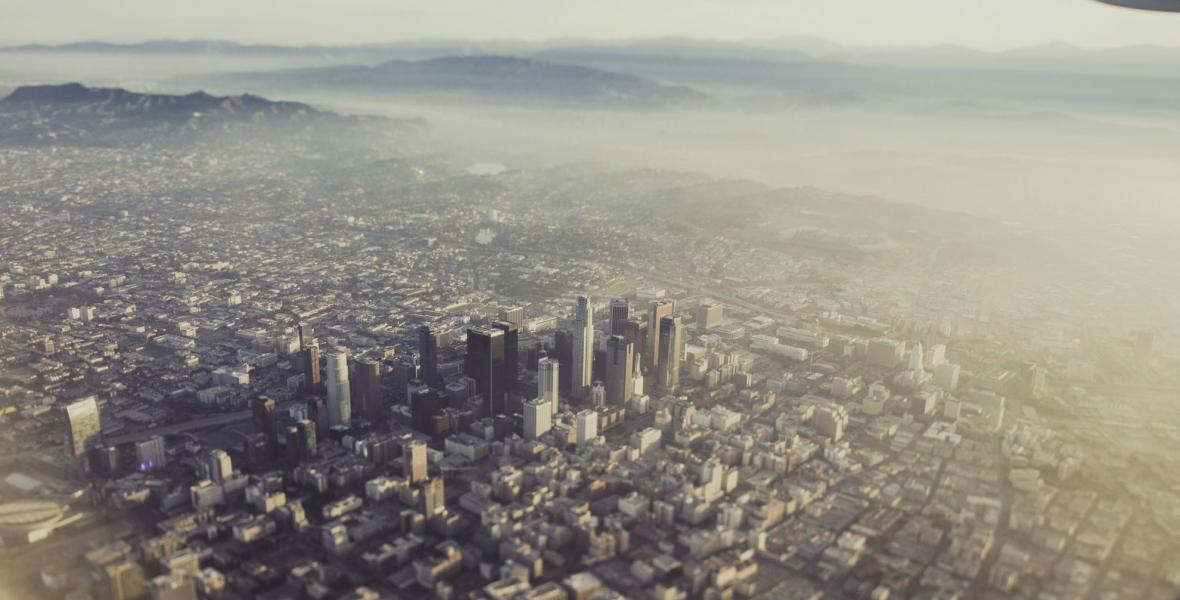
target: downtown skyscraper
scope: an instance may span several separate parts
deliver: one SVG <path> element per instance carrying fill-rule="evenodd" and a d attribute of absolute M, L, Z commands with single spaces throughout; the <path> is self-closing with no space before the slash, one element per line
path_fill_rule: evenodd
<path fill-rule="evenodd" d="M 354 364 L 355 381 L 350 384 L 354 408 L 359 416 L 374 421 L 380 419 L 383 407 L 381 394 L 382 386 L 382 367 L 380 361 L 369 358 L 358 358 Z"/>
<path fill-rule="evenodd" d="M 594 346 L 593 307 L 588 296 L 584 295 L 578 295 L 572 330 L 571 385 L 573 397 L 583 399 L 587 397 L 592 380 L 592 365 Z"/>
<path fill-rule="evenodd" d="M 674 394 L 679 383 L 680 371 L 680 363 L 682 359 L 684 340 L 684 326 L 680 317 L 669 315 L 663 317 L 660 321 L 658 341 L 658 357 L 656 378 L 657 388 L 662 394 Z"/>
<path fill-rule="evenodd" d="M 321 382 L 319 346 L 314 344 L 304 348 L 301 352 L 304 379 L 303 382 L 303 388 L 305 393 L 315 393 L 319 390 Z"/>
<path fill-rule="evenodd" d="M 647 329 L 647 347 L 644 352 L 646 359 L 646 366 L 649 371 L 657 370 L 659 359 L 659 344 L 661 333 L 661 322 L 664 317 L 672 315 L 675 311 L 675 300 L 661 299 L 653 302 L 649 309 Z"/>
<path fill-rule="evenodd" d="M 551 404 L 551 414 L 557 414 L 559 410 L 559 389 L 560 363 L 555 359 L 546 357 L 539 360 L 537 370 L 537 399 Z"/>
<path fill-rule="evenodd" d="M 606 342 L 606 353 L 605 382 L 606 394 L 605 403 L 609 405 L 622 406 L 630 397 L 634 388 L 634 372 L 633 345 L 627 339 L 620 335 L 612 335 Z"/>
<path fill-rule="evenodd" d="M 622 335 L 623 322 L 630 318 L 630 302 L 624 298 L 617 298 L 610 301 L 610 335 Z"/>
<path fill-rule="evenodd" d="M 348 349 L 338 346 L 327 354 L 327 375 L 326 379 L 328 423 L 329 427 L 348 426 L 351 420 L 351 402 L 350 385 L 348 369 Z"/>
<path fill-rule="evenodd" d="M 68 428 L 70 449 L 73 456 L 78 457 L 83 455 L 89 450 L 102 445 L 102 433 L 100 415 L 96 397 L 91 395 L 79 399 L 67 405 L 65 411 Z"/>
<path fill-rule="evenodd" d="M 491 326 L 504 332 L 504 360 L 505 390 L 506 394 L 512 390 L 519 377 L 519 335 L 520 327 L 513 322 L 505 321 L 497 321 Z"/>
<path fill-rule="evenodd" d="M 438 370 L 438 361 L 439 341 L 441 333 L 436 326 L 425 324 L 418 328 L 419 337 L 418 346 L 420 369 L 419 377 L 429 385 L 438 386 L 442 383 Z"/>
<path fill-rule="evenodd" d="M 468 328 L 467 337 L 467 350 L 465 360 L 465 374 L 476 381 L 476 392 L 482 395 L 487 416 L 496 416 L 506 412 L 505 335 L 504 331 L 496 328 L 484 327 Z"/>

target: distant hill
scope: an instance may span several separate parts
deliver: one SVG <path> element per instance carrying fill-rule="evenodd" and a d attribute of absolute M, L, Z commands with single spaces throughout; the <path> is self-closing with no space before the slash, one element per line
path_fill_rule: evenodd
<path fill-rule="evenodd" d="M 257 72 L 223 75 L 221 79 L 256 87 L 324 91 L 340 91 L 461 97 L 471 96 L 483 100 L 496 100 L 520 103 L 625 107 L 642 107 L 692 104 L 707 101 L 707 96 L 687 87 L 666 85 L 636 76 L 586 67 L 509 56 L 481 55 L 443 57 L 424 60 L 392 60 L 374 66 L 352 65 Z"/>
<path fill-rule="evenodd" d="M 252 129 L 258 131 L 300 132 L 319 127 L 352 127 L 361 119 L 317 110 L 303 103 L 269 100 L 255 95 L 215 96 L 200 91 L 184 95 L 140 93 L 118 88 L 91 88 L 78 83 L 22 86 L 0 101 L 0 143 L 63 143 L 74 142 L 111 143 L 144 141 L 153 135 L 168 136 L 173 140 L 182 135 Z"/>

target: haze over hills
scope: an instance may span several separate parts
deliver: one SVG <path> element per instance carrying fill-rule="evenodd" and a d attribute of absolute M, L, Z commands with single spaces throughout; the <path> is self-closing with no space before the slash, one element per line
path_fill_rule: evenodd
<path fill-rule="evenodd" d="M 420 117 L 429 123 L 431 140 L 468 161 L 550 165 L 581 160 L 699 172 L 717 177 L 755 180 L 782 187 L 814 187 L 978 214 L 1073 238 L 1086 250 L 1094 236 L 1116 234 L 1137 244 L 1149 239 L 1173 244 L 1168 220 L 1154 217 L 1176 195 L 1175 158 L 1179 150 L 1175 114 L 1180 108 L 1180 51 L 1153 46 L 1098 50 L 1054 43 L 999 53 L 948 45 L 922 48 L 854 48 L 809 37 L 734 42 L 675 37 L 632 40 L 477 41 L 450 39 L 342 46 L 272 46 L 202 41 L 8 48 L 0 62 L 0 87 L 54 80 L 181 94 L 197 88 L 230 95 L 244 92 L 292 97 L 343 113 Z"/>
<path fill-rule="evenodd" d="M 219 40 L 180 40 L 162 39 L 131 43 L 117 43 L 92 40 L 61 44 L 27 44 L 0 47 L 0 53 L 170 54 L 175 55 L 301 57 L 340 64 L 344 61 L 373 64 L 393 59 L 405 60 L 451 56 L 490 55 L 511 55 L 537 58 L 548 52 L 578 49 L 616 53 L 663 54 L 686 58 L 741 58 L 777 61 L 810 60 L 879 64 L 948 65 L 994 68 L 1057 68 L 1069 70 L 1122 72 L 1146 69 L 1180 67 L 1180 47 L 1146 44 L 1115 47 L 1089 48 L 1058 41 L 997 51 L 988 51 L 957 44 L 902 47 L 867 47 L 846 45 L 813 36 L 783 36 L 778 38 L 735 41 L 708 40 L 685 37 L 669 37 L 603 41 L 594 39 L 560 38 L 538 41 L 504 40 L 422 39 L 391 42 L 338 45 L 306 45 L 250 44 Z"/>
<path fill-rule="evenodd" d="M 127 86 L 163 81 L 177 87 L 222 87 L 226 91 L 243 89 L 288 92 L 358 92 L 405 97 L 446 94 L 450 99 L 583 106 L 680 106 L 710 100 L 736 100 L 745 105 L 772 107 L 785 103 L 844 104 L 885 99 L 947 99 L 957 101 L 1053 102 L 1105 107 L 1114 105 L 1168 112 L 1180 105 L 1180 48 L 1147 45 L 1116 48 L 1084 48 L 1057 42 L 993 53 L 952 44 L 923 47 L 865 48 L 839 45 L 822 39 L 794 37 L 738 42 L 672 37 L 613 41 L 566 39 L 535 41 L 420 40 L 338 46 L 257 45 L 205 40 L 160 40 L 131 44 L 84 42 L 57 46 L 31 45 L 0 48 L 4 54 L 24 54 L 28 59 L 0 66 L 0 82 L 30 83 L 24 65 L 42 62 L 61 79 L 77 79 L 117 69 L 121 78 L 101 82 Z"/>
<path fill-rule="evenodd" d="M 168 141 L 175 141 L 177 136 L 249 128 L 300 132 L 320 126 L 351 127 L 359 123 L 360 119 L 317 110 L 306 104 L 287 101 L 273 101 L 254 95 L 216 96 L 200 91 L 184 95 L 139 93 L 120 88 L 95 88 L 76 83 L 57 85 L 22 86 L 0 101 L 0 142 L 11 144 L 64 143 L 127 143 L 150 139 L 152 134 L 168 135 Z"/>
<path fill-rule="evenodd" d="M 281 89 L 411 95 L 433 94 L 470 96 L 476 93 L 481 100 L 505 100 L 527 104 L 558 104 L 624 107 L 670 106 L 700 103 L 708 99 L 705 95 L 686 87 L 665 85 L 636 76 L 580 66 L 554 63 L 510 56 L 479 55 L 475 56 L 450 56 L 418 61 L 392 60 L 373 66 L 353 65 L 232 74 L 222 75 L 217 79 L 246 84 L 253 88 Z"/>

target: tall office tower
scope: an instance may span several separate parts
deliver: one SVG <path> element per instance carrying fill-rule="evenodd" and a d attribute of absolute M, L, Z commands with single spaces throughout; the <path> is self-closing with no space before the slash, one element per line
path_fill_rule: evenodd
<path fill-rule="evenodd" d="M 593 309 L 588 296 L 578 295 L 576 305 L 573 326 L 572 356 L 569 365 L 571 369 L 571 391 L 574 398 L 587 399 L 592 380 L 593 344 L 594 340 L 593 319 Z"/>
<path fill-rule="evenodd" d="M 598 413 L 589 409 L 584 409 L 576 414 L 576 442 L 579 447 L 583 446 L 588 442 L 596 438 L 598 434 L 597 430 L 598 424 Z"/>
<path fill-rule="evenodd" d="M 412 484 L 427 478 L 427 447 L 423 442 L 416 440 L 410 440 L 403 444 L 402 449 L 402 453 L 403 477 Z"/>
<path fill-rule="evenodd" d="M 621 406 L 629 399 L 634 388 L 633 369 L 634 362 L 632 344 L 621 335 L 612 335 L 606 342 L 606 361 L 605 402 L 610 405 Z"/>
<path fill-rule="evenodd" d="M 308 417 L 315 426 L 317 431 L 325 436 L 330 426 L 327 405 L 325 400 L 321 397 L 316 397 L 308 401 Z"/>
<path fill-rule="evenodd" d="M 628 300 L 624 298 L 617 298 L 610 301 L 610 335 L 622 335 L 623 322 L 630 318 L 630 304 Z"/>
<path fill-rule="evenodd" d="M 659 351 L 657 367 L 657 388 L 664 394 L 674 394 L 679 381 L 680 369 L 680 362 L 682 358 L 684 338 L 682 321 L 680 317 L 669 315 L 661 318 L 659 332 Z"/>
<path fill-rule="evenodd" d="M 591 378 L 592 381 L 604 381 L 606 378 L 606 352 L 605 347 L 601 348 L 596 347 L 593 353 L 592 371 Z"/>
<path fill-rule="evenodd" d="M 327 375 L 326 379 L 327 395 L 328 423 L 329 427 L 348 426 L 351 419 L 351 409 L 350 384 L 348 370 L 348 349 L 338 346 L 331 352 L 327 354 Z"/>
<path fill-rule="evenodd" d="M 440 397 L 440 391 L 427 387 L 422 387 L 412 393 L 410 401 L 411 411 L 411 421 L 413 429 L 422 433 L 433 434 L 433 424 L 434 418 L 445 406 L 445 396 Z"/>
<path fill-rule="evenodd" d="M 313 330 L 310 324 L 304 322 L 298 323 L 298 334 L 300 345 L 300 352 L 314 345 L 314 335 Z"/>
<path fill-rule="evenodd" d="M 641 317 L 632 317 L 622 322 L 620 335 L 627 339 L 632 344 L 633 354 L 638 357 L 642 357 L 646 358 L 648 330 L 646 320 Z M 634 372 L 636 376 L 642 374 L 642 367 Z"/>
<path fill-rule="evenodd" d="M 304 391 L 307 393 L 315 393 L 319 389 L 321 381 L 319 347 L 313 344 L 303 349 L 301 352 L 303 362 L 304 382 Z"/>
<path fill-rule="evenodd" d="M 606 395 L 606 389 L 604 384 L 601 380 L 597 380 L 592 383 L 589 394 L 589 400 L 594 407 L 601 407 L 605 405 Z"/>
<path fill-rule="evenodd" d="M 285 447 L 286 459 L 289 464 L 293 465 L 298 463 L 300 459 L 299 444 L 299 428 L 295 425 L 288 425 L 285 429 L 285 437 L 286 443 Z"/>
<path fill-rule="evenodd" d="M 935 369 L 934 380 L 935 384 L 948 392 L 956 389 L 958 384 L 960 373 L 960 367 L 956 364 L 947 362 L 940 365 Z"/>
<path fill-rule="evenodd" d="M 355 381 L 351 383 L 352 403 L 359 415 L 371 421 L 377 421 L 381 419 L 383 406 L 381 391 L 381 382 L 382 374 L 380 362 L 369 358 L 358 358 L 354 363 Z"/>
<path fill-rule="evenodd" d="M 538 361 L 537 374 L 537 396 L 540 400 L 550 403 L 552 414 L 557 414 L 559 410 L 559 391 L 558 384 L 560 376 L 560 362 L 550 358 L 543 358 Z"/>
<path fill-rule="evenodd" d="M 418 347 L 420 366 L 419 377 L 432 386 L 438 386 L 442 383 L 438 370 L 438 362 L 439 340 L 441 330 L 434 326 L 424 324 L 418 329 L 419 337 Z"/>
<path fill-rule="evenodd" d="M 557 330 L 554 335 L 554 355 L 560 364 L 566 366 L 559 371 L 559 391 L 564 394 L 570 394 L 572 389 L 572 376 L 570 366 L 572 363 L 572 358 L 573 338 L 571 332 L 564 330 Z"/>
<path fill-rule="evenodd" d="M 814 425 L 816 432 L 834 441 L 839 441 L 843 436 L 844 431 L 847 427 L 849 418 L 847 411 L 843 406 L 835 405 L 821 407 L 814 412 Z"/>
<path fill-rule="evenodd" d="M 255 432 L 264 434 L 267 439 L 269 449 L 273 452 L 278 446 L 278 433 L 277 406 L 275 400 L 267 396 L 263 395 L 255 398 L 252 403 L 253 417 Z"/>
<path fill-rule="evenodd" d="M 499 312 L 499 320 L 511 323 L 517 327 L 523 327 L 524 321 L 524 309 L 521 307 L 502 307 Z"/>
<path fill-rule="evenodd" d="M 468 328 L 467 343 L 467 351 L 465 359 L 465 373 L 476 381 L 476 392 L 483 396 L 487 415 L 492 417 L 506 413 L 505 382 L 505 332 L 496 328 Z"/>
<path fill-rule="evenodd" d="M 418 357 L 411 354 L 403 354 L 394 362 L 392 379 L 393 377 L 394 399 L 398 402 L 408 402 L 408 389 L 411 381 L 420 379 L 420 368 L 418 362 Z"/>
<path fill-rule="evenodd" d="M 908 370 L 912 372 L 916 372 L 920 373 L 924 371 L 924 354 L 922 342 L 918 340 L 912 349 L 908 364 Z"/>
<path fill-rule="evenodd" d="M 317 446 L 317 427 L 315 422 L 307 419 L 304 419 L 297 422 L 296 426 L 298 430 L 298 453 L 300 460 L 309 460 L 315 457 L 318 451 Z"/>
<path fill-rule="evenodd" d="M 109 586 L 109 593 L 108 597 L 112 600 L 132 600 L 145 597 L 148 591 L 143 570 L 139 563 L 129 557 L 124 559 L 104 565 L 103 570 Z"/>
<path fill-rule="evenodd" d="M 659 346 L 661 321 L 666 316 L 671 316 L 675 311 L 675 301 L 668 299 L 661 299 L 653 302 L 650 307 L 647 324 L 647 344 L 645 352 L 647 370 L 654 371 L 658 368 L 659 360 Z"/>
<path fill-rule="evenodd" d="M 724 305 L 710 300 L 701 302 L 698 308 L 696 319 L 702 329 L 707 330 L 711 329 L 721 322 L 724 317 Z"/>
<path fill-rule="evenodd" d="M 65 409 L 67 420 L 70 448 L 74 457 L 83 456 L 89 449 L 102 446 L 101 424 L 99 408 L 95 396 L 91 395 L 79 399 L 67 405 Z"/>
<path fill-rule="evenodd" d="M 166 445 L 163 436 L 155 436 L 136 444 L 136 458 L 139 470 L 146 471 L 156 468 L 160 468 L 167 465 Z"/>
<path fill-rule="evenodd" d="M 119 449 L 115 446 L 99 445 L 87 450 L 84 460 L 85 469 L 88 474 L 93 474 L 112 478 L 118 475 L 121 463 Z"/>
<path fill-rule="evenodd" d="M 427 518 L 441 512 L 445 511 L 445 494 L 444 481 L 442 477 L 435 477 L 429 479 L 424 482 L 422 491 L 423 505 L 423 511 Z"/>
<path fill-rule="evenodd" d="M 505 393 L 510 392 L 515 386 L 519 377 L 519 326 L 507 321 L 500 321 L 493 324 L 495 328 L 504 332 L 504 345 Z"/>
<path fill-rule="evenodd" d="M 525 361 L 526 369 L 535 371 L 540 359 L 549 357 L 550 348 L 549 344 L 542 342 L 536 342 L 526 349 L 525 354 Z"/>
<path fill-rule="evenodd" d="M 219 449 L 211 450 L 207 458 L 207 465 L 209 477 L 214 483 L 221 484 L 231 477 L 233 473 L 232 461 L 230 455 L 223 450 Z"/>
<path fill-rule="evenodd" d="M 524 437 L 528 440 L 535 440 L 550 430 L 552 425 L 552 417 L 551 412 L 552 404 L 539 398 L 527 400 L 523 403 L 524 423 Z"/>
<path fill-rule="evenodd" d="M 645 390 L 644 383 L 644 376 L 642 370 L 642 356 L 638 353 L 634 353 L 632 370 L 633 384 L 632 389 L 628 395 L 643 395 Z"/>
<path fill-rule="evenodd" d="M 246 459 L 247 464 L 257 468 L 268 463 L 273 454 L 266 436 L 260 433 L 253 433 L 243 436 L 241 450 Z M 141 462 L 140 466 L 142 469 L 143 465 Z"/>

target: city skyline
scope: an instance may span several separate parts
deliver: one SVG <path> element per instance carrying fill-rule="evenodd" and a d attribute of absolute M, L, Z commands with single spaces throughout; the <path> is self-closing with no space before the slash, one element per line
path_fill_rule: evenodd
<path fill-rule="evenodd" d="M 0 23 L 2 41 L 205 37 L 286 44 L 269 46 L 193 42 L 0 48 L 0 430 L 0 600 L 227 600 L 428 598 L 478 600 L 1175 599 L 1180 586 L 1180 240 L 1178 236 L 1180 56 L 1168 37 L 1178 15 L 1126 11 L 1091 0 L 902 0 L 892 3 L 665 0 L 593 3 L 353 0 L 190 4 L 135 0 L 107 7 L 71 0 L 52 6 L 17 0 Z"/>

